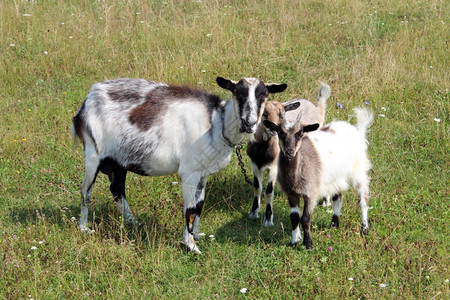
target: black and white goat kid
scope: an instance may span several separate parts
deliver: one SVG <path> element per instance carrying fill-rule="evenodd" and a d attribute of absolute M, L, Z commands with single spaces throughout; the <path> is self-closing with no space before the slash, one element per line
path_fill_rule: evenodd
<path fill-rule="evenodd" d="M 229 101 L 223 101 L 216 96 L 197 90 L 139 79 L 117 79 L 95 84 L 77 113 L 73 119 L 72 132 L 83 142 L 85 159 L 85 175 L 81 187 L 81 214 L 78 228 L 83 231 L 88 230 L 88 210 L 93 186 L 98 172 L 107 174 L 111 183 L 110 188 L 119 210 L 126 222 L 136 223 L 125 196 L 125 179 L 128 171 L 147 176 L 157 176 L 178 173 L 182 181 L 182 192 L 184 203 L 185 228 L 183 242 L 189 250 L 200 253 L 195 243 L 198 238 L 200 218 L 204 201 L 206 180 L 208 176 L 226 167 L 230 161 L 234 145 L 255 133 L 263 112 L 266 99 L 270 93 L 277 93 L 285 90 L 286 84 L 266 84 L 256 78 L 243 78 L 238 82 L 218 77 L 216 81 L 219 86 L 232 92 L 233 96 Z"/>

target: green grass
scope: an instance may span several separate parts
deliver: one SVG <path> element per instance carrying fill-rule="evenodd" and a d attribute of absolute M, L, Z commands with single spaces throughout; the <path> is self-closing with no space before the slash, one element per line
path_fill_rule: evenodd
<path fill-rule="evenodd" d="M 241 298 L 364 299 L 395 298 L 449 299 L 449 229 L 449 56 L 449 3 L 445 1 L 208 1 L 123 1 L 95 0 L 51 1 L 12 0 L 0 2 L 0 206 L 0 299 L 107 298 Z M 354 106 L 369 106 L 377 116 L 368 137 L 370 157 L 373 163 L 369 215 L 371 227 L 368 237 L 359 235 L 360 215 L 355 192 L 345 192 L 340 229 L 329 230 L 330 210 L 317 206 L 313 218 L 313 251 L 288 247 L 291 233 L 287 202 L 283 194 L 276 188 L 274 227 L 264 228 L 261 220 L 248 220 L 253 191 L 243 180 L 235 153 L 228 168 L 209 177 L 201 229 L 206 234 L 198 244 L 204 255 L 185 254 L 180 243 L 183 231 L 182 198 L 177 175 L 149 179 L 132 174 L 128 175 L 127 192 L 131 208 L 143 226 L 132 229 L 122 223 L 111 197 L 106 177 L 100 175 L 94 189 L 89 219 L 95 234 L 82 234 L 77 229 L 80 196 L 79 187 L 84 173 L 82 148 L 73 145 L 70 135 L 71 120 L 93 83 L 116 77 L 134 77 L 195 86 L 229 98 L 229 93 L 214 85 L 216 76 L 238 79 L 245 76 L 259 77 L 266 82 L 286 82 L 289 88 L 283 93 L 271 96 L 271 100 L 284 101 L 302 96 L 314 101 L 320 80 L 331 84 L 332 95 L 328 102 L 327 120 L 348 119 Z M 247 294 L 239 294 L 240 288 L 248 288 Z M 343 109 L 336 109 L 336 102 L 343 103 Z M 250 172 L 249 159 L 245 157 L 246 166 Z"/>

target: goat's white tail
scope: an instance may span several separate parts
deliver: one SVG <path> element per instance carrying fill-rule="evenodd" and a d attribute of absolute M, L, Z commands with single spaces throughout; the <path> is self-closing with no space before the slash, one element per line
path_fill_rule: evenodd
<path fill-rule="evenodd" d="M 363 108 L 354 108 L 354 110 L 357 120 L 356 126 L 357 130 L 364 134 L 365 137 L 368 127 L 369 129 L 373 122 L 373 114 L 370 110 Z"/>
<path fill-rule="evenodd" d="M 321 81 L 321 85 L 318 91 L 318 96 L 316 102 L 316 107 L 318 107 L 319 111 L 318 111 L 320 123 L 319 123 L 321 127 L 325 123 L 326 103 L 331 93 L 331 88 L 326 84 L 322 82 Z"/>
<path fill-rule="evenodd" d="M 330 86 L 322 82 L 321 81 L 321 85 L 318 91 L 318 95 L 316 103 L 319 105 L 323 105 L 325 107 L 327 101 L 330 96 L 331 92 L 331 90 Z"/>

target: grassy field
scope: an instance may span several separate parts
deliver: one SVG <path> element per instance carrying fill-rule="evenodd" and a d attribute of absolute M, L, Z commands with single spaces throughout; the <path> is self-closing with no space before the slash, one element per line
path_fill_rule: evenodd
<path fill-rule="evenodd" d="M 305 0 L 222 1 L 56 0 L 9 0 L 0 2 L 0 220 L 0 299 L 77 299 L 100 298 L 124 299 L 167 298 L 361 299 L 449 299 L 449 114 L 450 2 L 434 0 L 412 1 L 327 1 Z M 360 212 L 354 191 L 345 192 L 340 229 L 330 230 L 331 210 L 317 206 L 313 219 L 313 251 L 288 247 L 291 235 L 288 204 L 282 193 L 276 188 L 274 227 L 264 228 L 261 220 L 248 220 L 253 188 L 244 182 L 235 153 L 227 168 L 209 178 L 201 229 L 206 234 L 198 244 L 204 255 L 185 254 L 180 244 L 184 225 L 179 177 L 175 175 L 156 178 L 128 175 L 127 192 L 131 208 L 143 227 L 131 228 L 123 224 L 112 200 L 106 176 L 99 176 L 94 190 L 89 219 L 95 232 L 87 235 L 78 231 L 80 187 L 84 172 L 83 152 L 80 145 L 74 147 L 70 134 L 71 120 L 93 83 L 112 78 L 135 77 L 199 87 L 225 97 L 231 95 L 214 84 L 217 76 L 229 78 L 258 77 L 267 82 L 287 82 L 288 88 L 284 93 L 271 96 L 271 100 L 284 101 L 300 97 L 314 100 L 320 80 L 331 84 L 332 95 L 328 102 L 327 120 L 348 120 L 355 106 L 367 106 L 375 112 L 375 122 L 368 136 L 370 157 L 373 163 L 369 215 L 371 226 L 369 236 L 360 236 Z M 250 173 L 249 159 L 245 157 L 246 166 Z"/>

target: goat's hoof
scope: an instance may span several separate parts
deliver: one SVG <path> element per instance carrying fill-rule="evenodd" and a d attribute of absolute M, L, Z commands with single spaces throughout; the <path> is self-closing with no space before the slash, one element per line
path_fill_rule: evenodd
<path fill-rule="evenodd" d="M 249 215 L 250 220 L 251 219 L 255 219 L 259 218 L 258 212 L 256 211 L 251 211 Z"/>
<path fill-rule="evenodd" d="M 196 255 L 200 255 L 202 254 L 201 252 L 196 245 L 187 245 L 183 243 L 185 248 L 186 253 L 192 252 Z"/>
<path fill-rule="evenodd" d="M 333 214 L 332 219 L 330 226 L 332 228 L 339 228 L 339 217 L 335 215 L 334 216 Z"/>
<path fill-rule="evenodd" d="M 363 227 L 362 226 L 361 231 L 363 235 L 368 235 L 369 231 L 369 228 L 365 228 Z"/>
<path fill-rule="evenodd" d="M 79 228 L 80 231 L 83 232 L 90 232 L 90 228 L 86 226 L 82 225 L 80 225 Z"/>
<path fill-rule="evenodd" d="M 273 226 L 274 224 L 272 220 L 270 220 L 264 219 L 263 225 L 266 227 Z"/>
<path fill-rule="evenodd" d="M 292 243 L 294 242 L 290 242 L 289 245 L 289 247 L 294 248 L 296 248 L 298 244 L 298 242 Z"/>
<path fill-rule="evenodd" d="M 305 246 L 307 251 L 311 251 L 313 247 L 312 244 L 312 240 L 311 242 L 305 243 Z"/>

